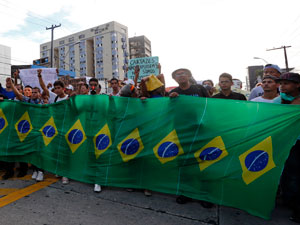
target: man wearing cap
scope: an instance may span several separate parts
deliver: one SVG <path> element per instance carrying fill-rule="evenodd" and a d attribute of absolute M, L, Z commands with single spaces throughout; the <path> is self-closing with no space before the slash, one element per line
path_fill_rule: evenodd
<path fill-rule="evenodd" d="M 293 213 L 290 219 L 295 222 L 300 223 L 300 136 L 297 141 L 291 150 L 288 158 L 286 161 L 284 169 L 282 173 L 281 182 L 282 196 L 285 203 L 293 209 Z M 278 80 L 280 84 L 280 89 L 281 91 L 280 96 L 274 99 L 274 103 L 289 104 L 300 104 L 300 75 L 297 73 L 283 73 Z"/>
<path fill-rule="evenodd" d="M 268 64 L 264 66 L 263 76 L 268 76 L 266 75 L 274 76 L 278 78 L 280 77 L 281 73 L 281 71 L 278 65 L 272 64 Z M 262 87 L 260 86 L 257 87 L 251 90 L 251 92 L 248 100 L 250 101 L 252 99 L 263 95 L 264 92 Z"/>
<path fill-rule="evenodd" d="M 179 95 L 187 95 L 199 97 L 209 97 L 209 96 L 205 88 L 201 85 L 195 86 L 197 85 L 193 85 L 190 83 L 190 79 L 192 76 L 191 71 L 187 69 L 182 68 L 176 70 L 172 73 L 172 77 L 179 85 L 180 86 L 170 91 L 169 97 L 176 97 Z"/>
<path fill-rule="evenodd" d="M 69 98 L 74 90 L 74 87 L 70 84 L 65 88 L 65 94 L 69 95 L 68 96 Z"/>
<path fill-rule="evenodd" d="M 273 103 L 273 99 L 277 97 L 278 97 L 279 93 L 278 94 L 279 83 L 275 81 L 279 78 L 269 75 L 263 77 L 262 86 L 261 84 L 263 91 L 263 95 L 250 100 L 250 101 L 259 102 Z"/>

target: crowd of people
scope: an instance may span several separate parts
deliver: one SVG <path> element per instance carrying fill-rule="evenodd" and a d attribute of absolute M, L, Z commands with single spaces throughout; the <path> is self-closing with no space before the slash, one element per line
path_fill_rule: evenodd
<path fill-rule="evenodd" d="M 144 99 L 149 98 L 167 97 L 174 98 L 180 95 L 186 95 L 198 97 L 229 99 L 247 101 L 246 95 L 232 91 L 233 79 L 230 74 L 224 73 L 219 76 L 219 86 L 220 90 L 217 91 L 212 80 L 205 80 L 200 84 L 195 81 L 190 70 L 182 68 L 175 70 L 172 74 L 172 78 L 178 83 L 178 87 L 174 88 L 170 92 L 166 92 L 164 74 L 156 76 L 153 75 L 143 78 L 138 83 L 139 72 L 139 68 L 135 67 L 135 79 L 121 81 L 116 78 L 112 78 L 109 83 L 112 92 L 107 95 L 114 96 L 127 97 Z M 25 86 L 24 88 L 18 81 L 18 70 L 14 74 L 14 79 L 10 78 L 6 78 L 6 88 L 0 87 L 0 99 L 7 99 L 26 102 L 34 104 L 49 104 L 65 100 L 75 95 L 89 95 L 100 94 L 101 90 L 101 86 L 96 78 L 91 78 L 88 84 L 80 82 L 76 91 L 72 85 L 66 85 L 60 80 L 55 81 L 53 85 L 49 84 L 46 86 L 42 77 L 42 70 L 38 69 L 37 75 L 41 89 L 37 87 Z M 272 64 L 268 64 L 264 67 L 262 83 L 252 90 L 248 101 L 282 104 L 300 104 L 300 74 L 290 72 L 282 74 L 280 68 L 276 65 Z M 286 162 L 282 175 L 278 193 L 287 205 L 293 209 L 293 213 L 291 219 L 296 222 L 300 223 L 300 138 L 294 145 Z M 3 181 L 10 178 L 14 175 L 14 169 L 15 163 L 4 162 L 5 173 L 2 177 Z M 32 178 L 39 182 L 43 180 L 44 170 L 33 165 L 32 166 L 33 173 Z M 24 177 L 27 173 L 28 167 L 27 163 L 20 162 L 18 177 Z M 184 196 L 178 196 L 176 200 L 178 204 L 183 204 L 191 200 Z M 213 207 L 212 203 L 200 201 L 202 206 L 208 208 Z M 95 184 L 94 189 L 95 192 L 101 192 L 101 184 Z M 68 184 L 70 180 L 66 177 L 62 177 L 62 184 Z M 151 192 L 148 190 L 144 190 L 145 195 L 150 196 Z"/>

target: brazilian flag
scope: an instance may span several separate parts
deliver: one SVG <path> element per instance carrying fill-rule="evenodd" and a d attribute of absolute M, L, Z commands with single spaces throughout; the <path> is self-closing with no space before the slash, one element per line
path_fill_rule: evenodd
<path fill-rule="evenodd" d="M 176 98 L 157 98 L 144 100 L 120 97 L 102 96 L 75 96 L 67 100 L 48 105 L 32 105 L 27 103 L 4 100 L 0 105 L 0 160 L 29 162 L 45 170 L 83 182 L 105 184 L 109 186 L 138 188 L 173 194 L 182 194 L 192 198 L 241 209 L 268 220 L 274 207 L 278 183 L 286 160 L 292 147 L 300 134 L 300 105 L 281 105 L 233 100 L 180 96 Z"/>

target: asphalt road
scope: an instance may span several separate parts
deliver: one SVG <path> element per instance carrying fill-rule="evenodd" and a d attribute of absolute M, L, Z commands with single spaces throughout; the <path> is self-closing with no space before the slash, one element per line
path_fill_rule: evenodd
<path fill-rule="evenodd" d="M 151 197 L 146 197 L 140 189 L 133 192 L 128 192 L 124 189 L 120 188 L 104 187 L 101 193 L 93 193 L 93 185 L 72 181 L 68 185 L 64 185 L 52 175 L 48 175 L 47 181 L 36 183 L 29 175 L 22 179 L 15 178 L 4 181 L 0 181 L 0 225 L 81 225 L 87 225 L 91 224 L 100 225 L 146 225 L 150 224 L 177 225 L 190 225 L 194 224 L 205 225 L 262 225 L 266 224 L 270 225 L 294 225 L 288 219 L 290 211 L 281 207 L 277 207 L 274 212 L 271 221 L 267 221 L 250 215 L 242 211 L 228 207 L 216 206 L 210 209 L 203 208 L 196 200 L 183 205 L 175 203 L 175 196 L 154 192 Z"/>

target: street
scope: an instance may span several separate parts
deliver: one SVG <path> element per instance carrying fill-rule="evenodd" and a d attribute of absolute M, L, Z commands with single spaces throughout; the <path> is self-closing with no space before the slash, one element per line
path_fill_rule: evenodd
<path fill-rule="evenodd" d="M 31 175 L 28 175 L 23 178 L 13 178 L 5 181 L 1 181 L 0 190 L 0 210 L 1 214 L 0 225 L 16 225 L 20 224 L 25 225 L 65 225 L 67 224 L 78 225 L 101 224 L 106 225 L 131 224 L 135 225 L 144 224 L 176 224 L 225 225 L 262 225 L 266 224 L 277 225 L 283 225 L 296 224 L 288 220 L 289 211 L 281 207 L 277 207 L 273 213 L 272 220 L 268 221 L 250 215 L 242 211 L 228 207 L 216 206 L 211 209 L 203 208 L 196 200 L 183 205 L 175 203 L 175 196 L 171 195 L 154 192 L 151 197 L 146 197 L 141 189 L 129 192 L 122 188 L 104 187 L 101 193 L 93 193 L 93 185 L 81 183 L 73 180 L 67 185 L 63 185 L 60 180 L 51 174 L 47 174 L 44 181 L 37 183 L 31 179 Z"/>

